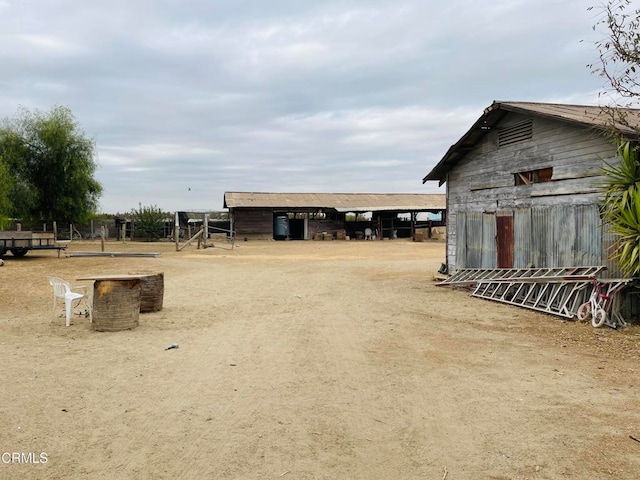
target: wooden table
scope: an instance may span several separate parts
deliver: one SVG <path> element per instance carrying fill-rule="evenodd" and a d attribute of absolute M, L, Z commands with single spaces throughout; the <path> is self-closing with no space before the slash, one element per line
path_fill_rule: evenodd
<path fill-rule="evenodd" d="M 94 281 L 92 323 L 94 331 L 117 331 L 134 328 L 138 325 L 140 309 L 141 287 L 141 279 L 146 275 L 126 274 L 105 274 L 101 275 L 89 275 L 76 279 Z"/>

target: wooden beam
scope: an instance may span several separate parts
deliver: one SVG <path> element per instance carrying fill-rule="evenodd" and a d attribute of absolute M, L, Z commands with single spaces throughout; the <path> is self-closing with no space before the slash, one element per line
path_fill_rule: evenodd
<path fill-rule="evenodd" d="M 204 229 L 201 229 L 192 237 L 183 245 L 178 248 L 178 251 L 181 251 L 184 247 L 188 246 L 191 242 L 202 235 L 204 231 Z"/>

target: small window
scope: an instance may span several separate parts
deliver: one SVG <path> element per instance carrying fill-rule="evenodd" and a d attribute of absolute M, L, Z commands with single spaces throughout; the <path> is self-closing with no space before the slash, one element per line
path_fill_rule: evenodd
<path fill-rule="evenodd" d="M 529 185 L 535 183 L 542 183 L 551 181 L 553 173 L 553 168 L 551 167 L 535 170 L 523 172 L 519 172 L 515 174 L 515 186 L 525 185 Z"/>

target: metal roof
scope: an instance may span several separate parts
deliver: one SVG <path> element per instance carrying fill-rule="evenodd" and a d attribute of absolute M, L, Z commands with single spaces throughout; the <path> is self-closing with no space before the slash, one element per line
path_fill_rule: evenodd
<path fill-rule="evenodd" d="M 278 193 L 256 192 L 224 192 L 224 208 L 285 208 L 289 209 L 302 208 L 334 209 L 341 212 L 401 211 L 399 212 L 439 210 L 446 210 L 446 196 L 442 194 L 374 194 L 352 193 Z"/>
<path fill-rule="evenodd" d="M 620 108 L 613 109 L 608 107 L 527 102 L 502 102 L 494 101 L 491 106 L 485 109 L 483 114 L 456 144 L 451 146 L 439 163 L 423 179 L 423 183 L 430 180 L 439 180 L 440 184 L 444 183 L 445 174 L 463 157 L 496 125 L 510 112 L 514 112 L 545 117 L 607 131 L 612 125 L 621 135 L 637 138 L 640 127 L 640 109 Z"/>

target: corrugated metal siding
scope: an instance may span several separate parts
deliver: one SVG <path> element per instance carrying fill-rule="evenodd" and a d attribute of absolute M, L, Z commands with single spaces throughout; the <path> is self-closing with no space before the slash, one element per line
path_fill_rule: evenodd
<path fill-rule="evenodd" d="M 531 208 L 519 208 L 514 210 L 514 268 L 525 268 L 529 263 L 533 263 L 531 256 L 531 239 L 532 231 Z"/>
<path fill-rule="evenodd" d="M 601 231 L 597 205 L 579 205 L 575 206 L 565 205 L 566 206 L 543 207 L 536 207 L 531 210 L 532 224 L 532 231 L 531 244 L 535 267 L 554 267 L 596 265 L 602 264 L 601 256 L 602 246 L 599 236 Z"/>
<path fill-rule="evenodd" d="M 576 266 L 575 250 L 576 236 L 576 229 L 575 220 L 578 213 L 577 208 L 573 206 L 561 206 L 553 207 L 554 213 L 553 261 L 555 267 L 570 266 Z"/>
<path fill-rule="evenodd" d="M 482 249 L 482 253 L 481 268 L 496 268 L 497 264 L 497 243 L 496 245 L 497 232 L 496 219 L 494 214 L 488 214 L 483 214 L 482 233 L 482 240 L 483 244 Z"/>
<path fill-rule="evenodd" d="M 603 261 L 603 253 L 602 226 L 598 207 L 593 205 L 576 206 L 576 216 L 575 223 L 576 237 L 574 249 L 574 260 L 577 265 L 606 265 Z"/>
<path fill-rule="evenodd" d="M 546 208 L 537 208 L 531 210 L 531 234 L 529 251 L 530 259 L 527 263 L 531 263 L 535 267 L 541 267 L 550 266 L 548 256 L 549 246 L 552 242 L 552 232 L 548 227 L 548 213 Z M 528 248 L 524 247 L 525 251 Z"/>
<path fill-rule="evenodd" d="M 524 268 L 530 264 L 536 267 L 558 267 L 596 265 L 606 265 L 608 269 L 606 276 L 621 276 L 615 263 L 607 259 L 606 246 L 612 245 L 616 238 L 602 229 L 598 208 L 594 205 L 561 205 L 548 207 L 519 208 L 514 210 L 514 268 Z M 458 213 L 457 257 L 460 263 L 456 268 L 496 268 L 497 257 L 495 215 L 478 212 Z"/>
<path fill-rule="evenodd" d="M 495 216 L 491 214 L 485 214 L 481 212 L 457 212 L 456 217 L 456 259 L 454 269 L 467 268 L 496 268 L 496 235 Z"/>
<path fill-rule="evenodd" d="M 455 270 L 463 268 L 469 268 L 473 266 L 467 264 L 466 259 L 466 243 L 467 239 L 466 226 L 466 212 L 458 212 L 456 215 L 456 235 L 455 239 L 456 243 L 456 255 Z"/>
<path fill-rule="evenodd" d="M 467 236 L 466 247 L 466 264 L 470 266 L 482 266 L 483 235 L 482 233 L 483 221 L 483 212 L 467 212 L 466 219 L 466 232 Z"/>

